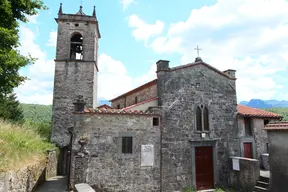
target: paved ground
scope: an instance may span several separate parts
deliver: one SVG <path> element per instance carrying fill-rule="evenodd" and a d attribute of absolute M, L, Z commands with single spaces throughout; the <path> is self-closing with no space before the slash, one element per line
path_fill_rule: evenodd
<path fill-rule="evenodd" d="M 37 189 L 36 192 L 66 192 L 67 184 L 67 178 L 64 176 L 58 176 L 51 178 L 47 180 L 44 184 Z"/>

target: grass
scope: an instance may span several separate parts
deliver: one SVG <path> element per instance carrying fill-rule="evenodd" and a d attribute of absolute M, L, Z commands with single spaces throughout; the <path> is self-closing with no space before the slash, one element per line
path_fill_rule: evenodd
<path fill-rule="evenodd" d="M 5 172 L 9 170 L 16 169 L 23 167 L 41 160 L 45 160 L 46 151 L 50 149 L 54 149 L 56 147 L 50 143 L 46 140 L 40 137 L 40 135 L 33 129 L 32 129 L 18 125 L 13 124 L 0 120 L 0 172 Z"/>

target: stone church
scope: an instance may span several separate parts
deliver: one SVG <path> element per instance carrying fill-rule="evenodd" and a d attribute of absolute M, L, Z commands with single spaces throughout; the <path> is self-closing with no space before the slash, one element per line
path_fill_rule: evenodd
<path fill-rule="evenodd" d="M 168 60 L 160 60 L 156 63 L 157 67 L 157 79 L 147 83 L 131 91 L 111 100 L 113 107 L 97 107 L 97 84 L 106 83 L 97 81 L 98 65 L 98 42 L 101 37 L 95 7 L 91 16 L 83 13 L 82 8 L 75 14 L 67 14 L 63 12 L 61 4 L 56 21 L 58 25 L 57 47 L 55 63 L 55 73 L 53 107 L 53 123 L 51 140 L 60 148 L 58 174 L 68 175 L 70 188 L 79 183 L 87 183 L 96 190 L 126 192 L 165 192 L 182 191 L 186 187 L 192 187 L 199 190 L 206 189 L 213 189 L 219 186 L 227 186 L 229 182 L 230 165 L 229 156 L 240 156 L 240 147 L 237 126 L 237 104 L 235 80 L 235 70 L 221 71 L 206 63 L 198 56 L 194 62 L 170 68 Z"/>

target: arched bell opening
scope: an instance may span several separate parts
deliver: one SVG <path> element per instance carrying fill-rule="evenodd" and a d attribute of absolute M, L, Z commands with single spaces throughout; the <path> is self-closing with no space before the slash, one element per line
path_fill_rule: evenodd
<path fill-rule="evenodd" d="M 70 59 L 75 60 L 83 60 L 83 36 L 79 33 L 75 33 L 77 34 L 74 34 L 71 38 L 70 44 L 71 42 L 70 49 Z"/>

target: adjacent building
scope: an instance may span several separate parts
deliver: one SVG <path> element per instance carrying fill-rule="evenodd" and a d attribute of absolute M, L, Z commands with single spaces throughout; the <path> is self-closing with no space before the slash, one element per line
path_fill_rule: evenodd
<path fill-rule="evenodd" d="M 269 153 L 270 173 L 270 177 L 269 190 L 274 192 L 286 192 L 288 188 L 288 163 L 287 165 L 288 159 L 288 122 L 279 122 L 275 123 L 266 124 L 265 128 L 266 131 L 267 129 L 270 146 Z"/>

